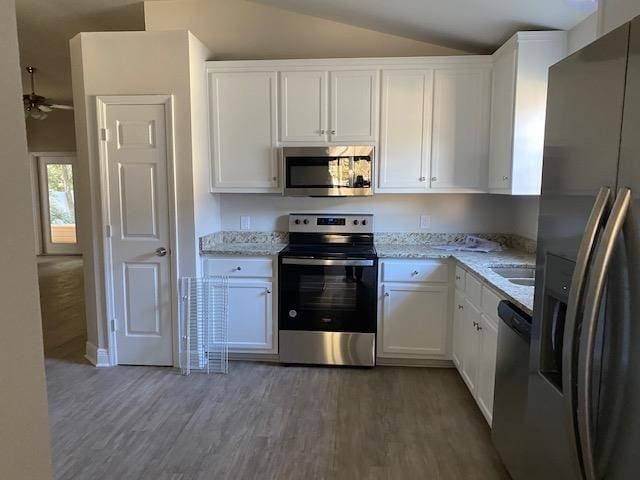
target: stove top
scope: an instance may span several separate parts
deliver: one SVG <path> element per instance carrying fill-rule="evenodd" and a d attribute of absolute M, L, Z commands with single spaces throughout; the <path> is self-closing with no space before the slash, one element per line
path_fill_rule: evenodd
<path fill-rule="evenodd" d="M 280 252 L 280 257 L 317 258 L 342 259 L 350 259 L 354 258 L 361 259 L 374 259 L 378 257 L 374 245 L 346 245 L 324 244 L 290 244 Z"/>

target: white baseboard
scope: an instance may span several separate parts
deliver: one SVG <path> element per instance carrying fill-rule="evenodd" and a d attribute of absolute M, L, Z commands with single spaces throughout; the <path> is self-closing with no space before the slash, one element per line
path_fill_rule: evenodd
<path fill-rule="evenodd" d="M 87 341 L 85 348 L 86 349 L 85 358 L 96 367 L 107 367 L 112 366 L 110 356 L 108 350 L 104 348 L 99 348 L 91 342 Z"/>

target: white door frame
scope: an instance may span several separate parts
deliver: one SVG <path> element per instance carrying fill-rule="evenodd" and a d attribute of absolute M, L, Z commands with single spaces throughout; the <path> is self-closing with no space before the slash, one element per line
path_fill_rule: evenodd
<path fill-rule="evenodd" d="M 76 203 L 75 213 L 76 225 L 76 240 L 77 252 L 71 253 L 63 253 L 63 255 L 78 255 L 82 254 L 79 229 L 80 229 L 79 210 L 77 206 L 78 195 L 77 194 L 77 153 L 74 151 L 61 151 L 39 152 L 29 152 L 29 162 L 32 185 L 32 197 L 34 217 L 34 223 L 36 242 L 36 255 L 59 255 L 59 253 L 47 253 L 45 246 L 45 235 L 49 229 L 43 220 L 45 213 L 42 205 L 45 200 L 48 206 L 48 199 L 44 199 L 42 195 L 43 179 L 41 173 L 40 157 L 72 157 L 74 190 L 74 194 Z"/>
<path fill-rule="evenodd" d="M 111 213 L 109 197 L 109 183 L 106 142 L 108 133 L 106 129 L 106 112 L 109 105 L 165 105 L 166 132 L 167 172 L 169 208 L 169 222 L 171 281 L 171 313 L 173 341 L 173 365 L 179 367 L 179 361 L 178 288 L 178 252 L 177 229 L 177 209 L 174 125 L 174 96 L 166 95 L 113 95 L 96 96 L 97 136 L 98 141 L 101 209 L 101 234 L 103 239 L 106 315 L 103 322 L 98 321 L 98 327 L 107 330 L 107 349 L 110 366 L 118 365 L 117 341 L 114 328 L 115 318 L 115 298 L 114 293 L 111 232 Z"/>

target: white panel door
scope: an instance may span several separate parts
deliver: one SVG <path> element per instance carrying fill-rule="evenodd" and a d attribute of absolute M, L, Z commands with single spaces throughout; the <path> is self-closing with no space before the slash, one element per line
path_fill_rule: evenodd
<path fill-rule="evenodd" d="M 379 169 L 379 179 L 378 186 L 379 190 L 414 191 L 425 191 L 428 187 L 428 182 L 431 148 L 432 95 L 433 85 L 433 72 L 429 70 L 393 70 L 382 72 L 382 94 Z"/>
<path fill-rule="evenodd" d="M 379 74 L 377 70 L 369 71 L 341 71 L 331 72 L 330 77 L 331 81 L 330 96 L 331 100 L 330 109 L 331 120 L 330 125 L 330 140 L 334 142 L 374 142 L 377 137 L 378 100 L 379 96 L 378 87 L 378 78 Z"/>
<path fill-rule="evenodd" d="M 464 295 L 457 290 L 456 289 L 454 299 L 453 324 L 453 333 L 452 358 L 456 367 L 460 371 L 462 368 L 464 356 L 464 337 L 463 335 L 465 322 L 464 299 Z"/>
<path fill-rule="evenodd" d="M 105 151 L 108 176 L 110 222 L 112 230 L 111 245 L 114 311 L 116 322 L 117 359 L 120 364 L 153 365 L 173 365 L 172 287 L 171 282 L 168 178 L 167 123 L 168 113 L 164 104 L 107 104 L 105 108 L 104 119 L 108 132 Z"/>
<path fill-rule="evenodd" d="M 327 79 L 328 73 L 324 71 L 298 71 L 288 72 L 280 72 L 280 113 L 281 142 L 326 142 L 328 138 L 327 125 Z"/>
<path fill-rule="evenodd" d="M 383 354 L 403 354 L 429 356 L 443 356 L 446 352 L 448 287 L 444 285 L 421 285 L 385 284 L 383 289 L 384 295 L 382 345 Z"/>
<path fill-rule="evenodd" d="M 476 397 L 478 404 L 490 425 L 492 420 L 495 380 L 496 360 L 497 348 L 498 330 L 494 323 L 485 315 L 481 315 L 479 320 L 480 348 L 479 366 Z"/>
<path fill-rule="evenodd" d="M 276 148 L 276 84 L 277 80 L 275 72 L 259 72 L 223 73 L 211 72 L 209 76 L 211 147 L 213 165 L 212 172 L 212 192 L 273 192 L 278 190 L 278 156 Z"/>
<path fill-rule="evenodd" d="M 511 176 L 513 152 L 514 114 L 516 70 L 516 52 L 515 48 L 496 58 L 493 71 L 491 115 L 490 150 L 488 185 L 490 190 L 509 191 L 511 186 Z"/>
<path fill-rule="evenodd" d="M 272 300 L 272 281 L 239 281 L 231 282 L 229 289 L 229 307 L 228 336 L 229 346 L 232 350 L 240 352 L 247 351 L 270 351 L 273 347 L 273 323 Z"/>
<path fill-rule="evenodd" d="M 481 313 L 468 299 L 464 299 L 464 321 L 461 335 L 463 344 L 462 376 L 469 389 L 475 396 L 477 385 L 478 366 L 480 350 L 479 334 L 476 325 L 480 321 Z"/>
<path fill-rule="evenodd" d="M 431 188 L 436 190 L 457 189 L 486 190 L 488 159 L 488 142 L 490 115 L 490 71 L 486 69 L 467 69 L 458 68 L 436 70 L 434 80 L 433 142 L 431 162 Z"/>

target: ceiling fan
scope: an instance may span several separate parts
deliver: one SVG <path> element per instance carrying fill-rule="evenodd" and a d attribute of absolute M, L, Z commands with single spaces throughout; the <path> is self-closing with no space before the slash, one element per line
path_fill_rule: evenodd
<path fill-rule="evenodd" d="M 35 93 L 34 79 L 34 75 L 36 68 L 32 66 L 27 66 L 26 69 L 30 76 L 31 86 L 31 94 L 23 94 L 23 100 L 25 117 L 30 117 L 35 119 L 42 120 L 46 118 L 48 113 L 54 109 L 69 110 L 73 110 L 73 106 L 69 105 L 51 103 L 48 99 Z"/>

